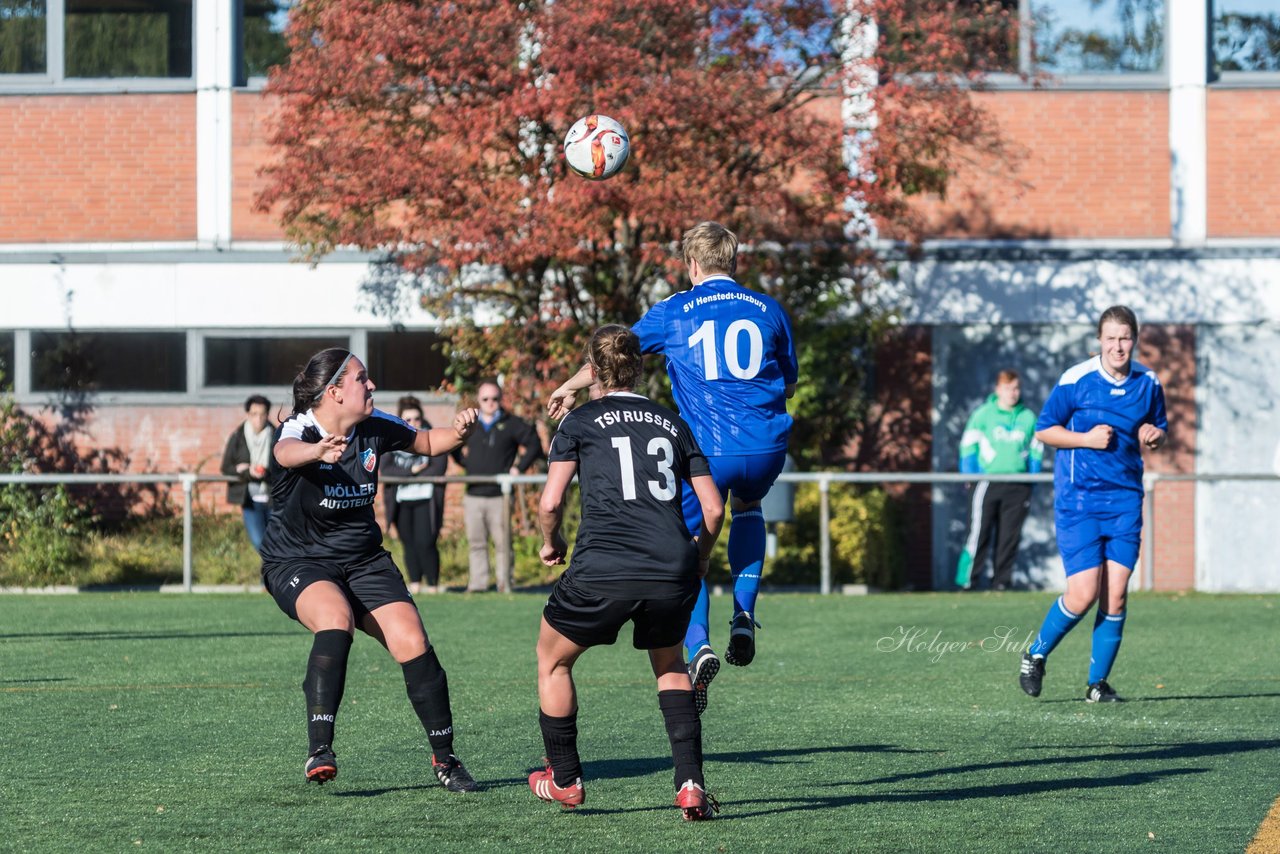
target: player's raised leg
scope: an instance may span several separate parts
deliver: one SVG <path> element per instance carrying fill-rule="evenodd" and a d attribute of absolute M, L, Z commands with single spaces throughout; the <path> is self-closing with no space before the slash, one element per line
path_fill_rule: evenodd
<path fill-rule="evenodd" d="M 690 618 L 684 641 L 684 647 L 688 662 L 687 671 L 693 686 L 695 707 L 699 715 L 704 712 L 708 702 L 708 687 L 719 671 L 720 661 L 709 642 L 709 593 L 705 579 L 700 582 L 700 591 Z M 702 531 L 702 512 L 700 503 L 692 489 L 686 489 L 683 496 L 682 510 L 687 528 L 695 537 Z"/>
<path fill-rule="evenodd" d="M 712 463 L 713 472 L 719 470 L 729 488 L 733 515 L 729 533 L 728 552 L 734 585 L 734 611 L 730 625 L 730 637 L 724 658 L 732 665 L 747 666 L 755 657 L 756 603 L 763 572 L 766 547 L 766 532 L 761 502 L 780 474 L 786 462 L 785 451 L 766 454 L 714 459 Z"/>
<path fill-rule="evenodd" d="M 431 760 L 432 770 L 443 787 L 453 792 L 475 792 L 479 786 L 454 752 L 454 731 L 447 676 L 427 635 L 416 606 L 409 602 L 394 602 L 373 609 L 361 623 L 362 629 L 383 644 L 401 667 L 407 696 L 427 736 L 432 753 Z"/>
<path fill-rule="evenodd" d="M 754 617 L 761 576 L 763 570 L 766 536 L 763 514 L 758 501 L 747 504 L 734 499 L 728 551 L 733 580 L 734 611 L 730 624 L 730 635 L 725 655 L 726 662 L 736 666 L 745 666 L 751 663 L 755 654 L 755 631 L 757 624 Z"/>

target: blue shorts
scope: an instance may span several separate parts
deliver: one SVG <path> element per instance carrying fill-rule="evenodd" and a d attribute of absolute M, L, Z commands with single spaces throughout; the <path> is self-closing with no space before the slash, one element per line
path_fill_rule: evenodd
<path fill-rule="evenodd" d="M 773 485 L 785 465 L 786 451 L 781 450 L 765 454 L 734 456 L 707 456 L 713 480 L 719 490 L 722 500 L 729 494 L 741 501 L 749 503 L 763 499 Z M 694 491 L 690 488 L 684 491 L 682 508 L 685 521 L 690 533 L 696 536 L 700 532 L 702 521 L 701 506 Z"/>
<path fill-rule="evenodd" d="M 1142 510 L 1102 515 L 1065 514 L 1055 510 L 1055 522 L 1058 548 L 1068 576 L 1103 565 L 1105 561 L 1112 561 L 1130 570 L 1136 568 L 1141 542 Z"/>

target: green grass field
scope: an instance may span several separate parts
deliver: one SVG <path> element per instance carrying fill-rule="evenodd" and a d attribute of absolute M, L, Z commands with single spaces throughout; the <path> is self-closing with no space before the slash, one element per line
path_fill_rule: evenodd
<path fill-rule="evenodd" d="M 587 804 L 571 813 L 535 800 L 524 779 L 540 758 L 533 648 L 543 596 L 438 596 L 419 603 L 450 678 L 459 753 L 485 788 L 475 795 L 452 795 L 434 783 L 422 732 L 406 699 L 398 666 L 368 637 L 357 638 L 338 728 L 339 779 L 321 788 L 302 784 L 305 734 L 300 686 L 310 641 L 265 595 L 121 594 L 0 597 L 0 850 L 475 851 L 1122 851 L 1243 851 L 1280 790 L 1280 664 L 1274 650 L 1280 597 L 1135 594 L 1113 684 L 1128 702 L 1101 707 L 1082 703 L 1091 621 L 1084 622 L 1050 658 L 1044 696 L 1034 701 L 1017 688 L 1014 647 L 1037 627 L 1052 594 L 917 594 L 843 598 L 781 593 L 761 599 L 760 653 L 750 669 L 722 668 L 704 722 L 707 780 L 724 807 L 716 821 L 685 825 L 674 808 L 668 748 L 646 660 L 626 642 L 589 653 L 577 668 Z M 723 643 L 728 601 L 713 603 L 714 640 Z"/>

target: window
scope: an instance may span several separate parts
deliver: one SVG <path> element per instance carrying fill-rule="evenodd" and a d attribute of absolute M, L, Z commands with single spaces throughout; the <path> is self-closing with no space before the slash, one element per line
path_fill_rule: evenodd
<path fill-rule="evenodd" d="M 69 78 L 114 78 L 118 77 L 187 78 L 192 77 L 192 40 L 193 28 L 191 0 L 67 0 L 65 27 L 65 76 Z"/>
<path fill-rule="evenodd" d="M 905 0 L 904 14 L 893 23 L 882 22 L 880 52 L 892 74 L 898 65 L 904 72 L 964 72 L 1042 74 L 1061 77 L 1133 74 L 1158 74 L 1164 72 L 1166 0 Z M 962 39 L 968 51 L 961 57 L 936 53 L 924 28 L 936 29 L 939 13 L 951 16 L 951 34 Z M 1242 0 L 1257 3 L 1263 0 Z"/>
<path fill-rule="evenodd" d="M 1212 32 L 1213 63 L 1215 72 L 1280 72 L 1280 0 L 1218 0 L 1213 5 Z"/>
<path fill-rule="evenodd" d="M 442 340 L 435 332 L 401 331 L 372 331 L 367 334 L 367 349 L 366 364 L 371 378 L 380 389 L 401 391 L 437 389 L 444 379 L 447 359 L 441 348 Z"/>
<path fill-rule="evenodd" d="M 10 82 L 58 84 L 68 80 L 190 80 L 193 76 L 194 37 L 193 0 L 0 0 L 0 75 Z"/>
<path fill-rule="evenodd" d="M 186 332 L 78 332 L 35 332 L 31 333 L 32 391 L 111 392 L 186 392 Z"/>
<path fill-rule="evenodd" d="M 240 76 L 241 80 L 266 77 L 271 67 L 285 63 L 288 58 L 288 50 L 284 35 L 292 0 L 243 0 L 243 14 L 241 21 L 242 66 Z"/>
<path fill-rule="evenodd" d="M 45 74 L 47 70 L 47 13 L 46 0 L 0 0 L 0 75 L 15 74 Z"/>
<path fill-rule="evenodd" d="M 1033 70 L 1058 75 L 1094 75 L 1142 72 L 1154 73 L 1163 72 L 1165 16 L 1165 0 L 1030 0 L 1033 49 Z"/>
<path fill-rule="evenodd" d="M 0 391 L 11 391 L 14 383 L 14 356 L 15 350 L 14 335 L 12 331 L 2 331 L 0 335 Z"/>
<path fill-rule="evenodd" d="M 906 0 L 900 13 L 889 20 L 877 20 L 880 31 L 879 53 L 890 76 L 897 73 L 994 72 L 1018 73 L 1018 36 L 1019 0 Z M 941 53 L 933 47 L 928 29 L 935 29 L 942 14 L 950 20 L 946 25 L 952 36 L 961 40 L 967 49 L 966 55 L 958 57 Z"/>
<path fill-rule="evenodd" d="M 346 336 L 286 337 L 227 337 L 205 336 L 204 341 L 204 386 L 238 386 L 258 388 L 276 386 L 292 387 L 294 379 L 316 352 L 332 347 L 349 347 L 349 340 Z"/>

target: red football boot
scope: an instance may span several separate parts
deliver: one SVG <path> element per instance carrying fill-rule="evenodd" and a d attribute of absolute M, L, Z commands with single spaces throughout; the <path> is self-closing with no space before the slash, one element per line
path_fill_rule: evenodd
<path fill-rule="evenodd" d="M 561 787 L 555 784 L 551 766 L 548 764 L 545 770 L 534 771 L 528 778 L 528 783 L 531 790 L 536 796 L 545 801 L 558 804 L 567 809 L 573 809 L 585 802 L 585 793 L 581 778 L 577 779 L 571 786 Z"/>
<path fill-rule="evenodd" d="M 710 819 L 721 809 L 718 802 L 705 791 L 704 787 L 688 779 L 678 790 L 674 804 L 682 810 L 682 816 L 685 821 L 698 821 Z"/>

